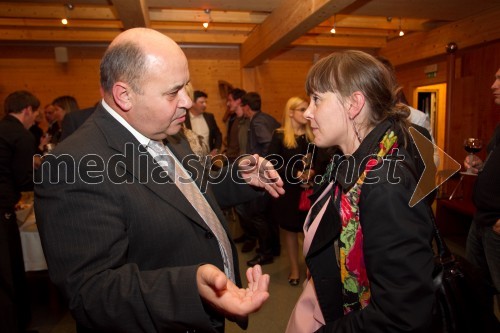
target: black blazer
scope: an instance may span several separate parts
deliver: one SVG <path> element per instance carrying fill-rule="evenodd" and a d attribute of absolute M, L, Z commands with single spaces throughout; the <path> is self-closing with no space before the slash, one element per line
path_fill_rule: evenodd
<path fill-rule="evenodd" d="M 66 138 L 78 129 L 90 116 L 95 110 L 95 106 L 88 108 L 71 112 L 65 115 L 61 127 L 61 136 L 60 140 L 64 140 Z"/>
<path fill-rule="evenodd" d="M 37 174 L 37 183 L 35 187 L 35 208 L 39 230 L 52 281 L 61 289 L 69 300 L 69 307 L 78 325 L 97 331 L 110 332 L 182 332 L 195 329 L 198 333 L 223 331 L 224 318 L 201 301 L 196 284 L 196 272 L 199 264 L 210 263 L 224 269 L 217 240 L 199 215 L 174 184 L 161 177 L 161 169 L 138 141 L 99 104 L 94 113 L 80 129 L 61 143 L 46 159 Z M 192 173 L 203 174 L 203 168 L 194 161 L 182 161 L 191 152 L 187 140 L 172 140 L 167 145 Z M 257 192 L 247 185 L 236 185 L 229 176 L 216 186 L 226 187 L 221 192 L 247 200 L 255 197 Z M 204 195 L 227 231 L 227 225 L 209 184 Z M 238 260 L 233 243 L 234 265 L 239 284 Z M 58 168 L 64 160 L 68 168 Z"/>
<path fill-rule="evenodd" d="M 203 116 L 206 122 L 209 129 L 209 148 L 211 152 L 214 149 L 220 149 L 222 145 L 222 134 L 216 122 L 214 115 L 211 113 L 203 112 Z M 192 129 L 189 113 L 186 116 L 185 124 L 187 128 Z"/>
<path fill-rule="evenodd" d="M 432 244 L 433 230 L 426 201 L 422 200 L 412 208 L 408 204 L 417 184 L 417 180 L 409 168 L 399 163 L 385 163 L 380 167 L 375 167 L 368 175 L 367 180 L 361 188 L 359 203 L 359 214 L 362 227 L 364 259 L 368 278 L 370 282 L 371 300 L 370 304 L 362 310 L 355 310 L 345 316 L 343 312 L 343 297 L 340 270 L 333 243 L 339 238 L 342 222 L 340 218 L 340 202 L 334 203 L 334 189 L 331 193 L 331 199 L 316 232 L 305 259 L 313 280 L 318 299 L 326 324 L 317 332 L 371 332 L 375 333 L 404 332 L 429 332 L 432 310 L 435 299 L 432 275 L 434 266 Z M 343 191 L 347 191 L 354 184 L 367 162 L 366 156 L 378 151 L 378 143 L 388 127 L 386 123 L 382 123 L 369 133 L 348 163 L 341 163 L 332 173 Z M 410 164 L 412 157 L 404 148 L 400 139 L 399 152 Z M 313 199 L 321 193 L 326 184 L 314 191 Z"/>

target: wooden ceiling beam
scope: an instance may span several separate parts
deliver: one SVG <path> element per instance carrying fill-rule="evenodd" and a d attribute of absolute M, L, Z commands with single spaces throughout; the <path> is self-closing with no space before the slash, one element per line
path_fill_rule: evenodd
<path fill-rule="evenodd" d="M 252 67 L 261 63 L 270 56 L 289 45 L 295 40 L 325 20 L 346 7 L 357 1 L 355 0 L 283 0 L 280 6 L 273 11 L 265 20 L 261 25 L 257 26 L 241 46 L 241 57 L 240 59 L 242 67 Z"/>
<path fill-rule="evenodd" d="M 330 36 L 303 36 L 294 41 L 291 45 L 298 46 L 330 47 L 355 48 L 382 48 L 386 46 L 387 42 L 386 37 L 369 37 L 347 36 L 341 36 L 334 35 Z"/>
<path fill-rule="evenodd" d="M 500 9 L 487 11 L 456 22 L 445 25 L 427 32 L 419 32 L 406 35 L 402 38 L 397 38 L 388 42 L 386 47 L 380 50 L 379 54 L 391 60 L 394 65 L 400 65 L 444 54 L 446 53 L 446 45 L 454 41 L 460 49 L 500 39 Z"/>
<path fill-rule="evenodd" d="M 393 18 L 389 21 L 387 17 L 373 16 L 345 15 L 336 15 L 335 18 L 337 27 L 351 27 L 371 29 L 376 29 L 399 30 L 400 24 L 399 18 Z M 425 26 L 430 21 L 427 19 L 403 18 L 401 20 L 401 28 L 406 30 L 421 31 L 430 30 Z M 329 21 L 322 23 L 325 24 L 331 22 Z M 333 24 L 333 17 L 332 22 Z"/>
<path fill-rule="evenodd" d="M 60 29 L 4 29 L 0 28 L 0 41 L 49 42 L 104 42 L 109 43 L 123 30 L 119 29 L 109 30 L 98 30 L 94 29 L 90 30 Z M 157 29 L 178 43 L 217 45 L 239 45 L 247 38 L 247 33 L 233 33 L 196 31 L 176 31 L 161 29 Z"/>
<path fill-rule="evenodd" d="M 340 27 L 336 26 L 336 36 L 342 35 L 343 36 L 365 36 L 386 37 L 391 36 L 397 32 L 397 30 L 379 29 L 366 29 L 350 28 Z M 314 28 L 308 31 L 308 34 L 319 35 L 331 35 L 331 29 L 333 25 L 326 26 L 322 25 Z"/>
<path fill-rule="evenodd" d="M 91 29 L 95 28 L 102 29 L 119 29 L 123 28 L 122 23 L 118 20 L 70 20 L 66 26 L 62 25 L 61 20 L 59 19 L 32 19 L 10 18 L 0 18 L 0 27 L 22 28 L 27 27 L 40 27 L 59 28 L 63 29 L 70 28 L 76 28 Z"/>
<path fill-rule="evenodd" d="M 0 29 L 0 41 L 38 41 L 49 42 L 53 41 L 62 42 L 111 42 L 122 30 L 90 30 L 82 31 L 70 29 Z"/>
<path fill-rule="evenodd" d="M 185 22 L 169 22 L 151 21 L 151 28 L 159 30 L 176 30 L 199 31 L 205 31 L 201 23 Z M 255 28 L 255 24 L 231 24 L 219 23 L 211 22 L 207 31 L 208 32 L 218 31 L 233 32 L 244 33 L 248 34 Z"/>
<path fill-rule="evenodd" d="M 164 21 L 187 22 L 205 22 L 208 18 L 208 14 L 202 10 L 164 9 L 154 9 L 150 9 L 150 17 L 152 21 Z M 212 10 L 210 13 L 211 22 L 224 23 L 235 23 L 260 24 L 266 19 L 269 14 L 262 12 L 225 11 Z"/>
<path fill-rule="evenodd" d="M 62 3 L 59 5 L 52 5 L 40 4 L 34 7 L 32 4 L 16 3 L 0 3 L 0 17 L 6 18 L 11 17 L 43 18 L 48 18 L 61 19 L 65 17 L 69 20 L 74 19 L 89 19 L 104 20 L 108 19 L 113 20 L 117 18 L 113 10 L 112 6 L 97 6 L 75 5 L 72 10 L 67 9 Z"/>
<path fill-rule="evenodd" d="M 114 7 L 118 14 L 118 18 L 122 21 L 123 26 L 125 30 L 128 29 L 138 27 L 150 27 L 150 22 L 149 13 L 147 5 L 146 0 L 112 0 Z"/>

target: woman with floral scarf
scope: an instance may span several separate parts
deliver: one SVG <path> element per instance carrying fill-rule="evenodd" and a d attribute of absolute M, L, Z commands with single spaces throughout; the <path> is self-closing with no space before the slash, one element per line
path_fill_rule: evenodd
<path fill-rule="evenodd" d="M 308 269 L 308 280 L 292 314 L 287 329 L 287 333 L 316 332 L 429 332 L 434 296 L 432 273 L 434 265 L 431 244 L 433 233 L 427 202 L 423 200 L 411 208 L 409 202 L 418 181 L 411 155 L 406 149 L 410 142 L 407 118 L 410 112 L 407 107 L 397 102 L 398 87 L 385 67 L 372 56 L 360 51 L 346 51 L 332 54 L 316 63 L 307 76 L 306 89 L 311 101 L 304 115 L 311 122 L 316 146 L 336 148 L 336 153 L 312 196 L 313 204 L 304 225 L 305 238 L 303 251 Z"/>

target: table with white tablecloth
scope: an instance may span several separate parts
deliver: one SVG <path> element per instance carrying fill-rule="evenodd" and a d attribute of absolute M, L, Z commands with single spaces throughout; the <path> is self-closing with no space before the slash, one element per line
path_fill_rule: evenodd
<path fill-rule="evenodd" d="M 47 265 L 42 248 L 39 234 L 36 223 L 35 215 L 32 207 L 29 207 L 27 211 L 17 213 L 21 240 L 25 269 L 25 271 L 34 271 L 47 270 Z"/>

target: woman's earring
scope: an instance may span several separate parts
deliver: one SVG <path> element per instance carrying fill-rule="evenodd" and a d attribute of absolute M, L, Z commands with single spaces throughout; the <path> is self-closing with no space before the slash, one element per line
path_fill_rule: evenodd
<path fill-rule="evenodd" d="M 357 138 L 360 144 L 362 141 L 361 137 L 357 129 L 355 121 L 351 119 L 352 121 L 352 125 Z"/>

